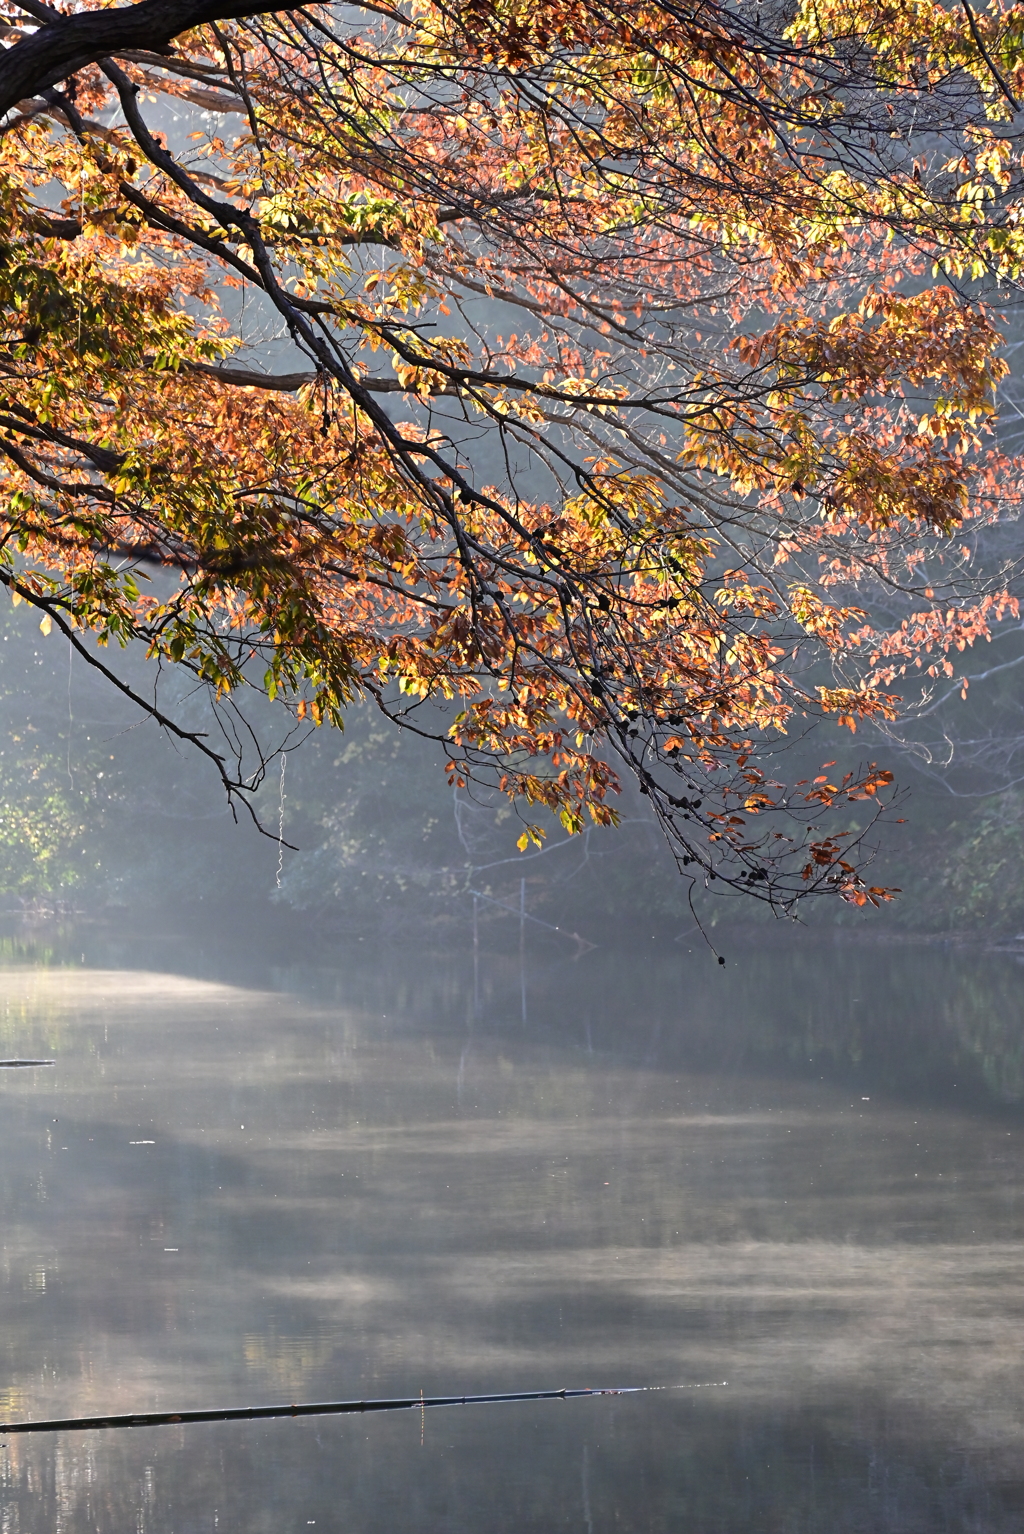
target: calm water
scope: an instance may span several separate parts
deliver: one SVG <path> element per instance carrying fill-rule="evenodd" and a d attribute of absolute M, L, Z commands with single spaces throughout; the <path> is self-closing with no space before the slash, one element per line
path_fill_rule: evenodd
<path fill-rule="evenodd" d="M 331 1398 L 635 1384 L 688 1387 L 640 1396 L 337 1419 L 10 1438 L 0 1448 L 1 1534 L 153 1534 L 430 1531 L 924 1531 L 1017 1531 L 1024 1513 L 1024 970 L 1013 957 L 810 945 L 734 950 L 723 973 L 704 952 L 637 944 L 631 953 L 531 957 L 524 998 L 516 963 L 483 956 L 475 985 L 469 954 L 444 960 L 353 945 L 328 969 L 295 973 L 151 963 L 149 967 L 11 965 L 0 974 L 0 1055 L 56 1056 L 55 1070 L 0 1071 L 0 1405 L 6 1418 Z"/>

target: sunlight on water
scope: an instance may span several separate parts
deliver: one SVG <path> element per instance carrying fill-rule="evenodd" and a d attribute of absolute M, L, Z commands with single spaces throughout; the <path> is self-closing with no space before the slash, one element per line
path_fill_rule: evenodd
<path fill-rule="evenodd" d="M 377 1418 L 165 1428 L 5 1442 L 2 1466 L 4 1534 L 38 1531 L 334 1528 L 435 1528 L 647 1530 L 693 1522 L 718 1529 L 1011 1529 L 1020 1506 L 1024 1400 L 1018 1340 L 1024 1315 L 1021 1115 L 999 1084 L 1010 1079 L 981 1023 L 976 976 L 951 965 L 941 985 L 954 1010 L 931 1015 L 927 1085 L 911 1089 L 922 1048 L 911 1024 L 894 1055 L 893 1017 L 851 1047 L 837 1016 L 835 955 L 803 952 L 797 967 L 781 956 L 751 955 L 751 974 L 709 986 L 694 961 L 558 967 L 532 976 L 528 1024 L 522 1024 L 520 976 L 495 961 L 482 1005 L 474 1006 L 458 966 L 345 954 L 338 970 L 258 989 L 147 971 L 13 968 L 3 972 L 0 1037 L 5 1054 L 56 1058 L 53 1070 L 2 1073 L 2 1408 L 8 1419 L 342 1398 L 613 1385 L 702 1385 L 700 1390 Z M 842 960 L 880 998 L 891 981 L 867 951 Z M 935 982 L 932 955 L 902 955 L 908 996 Z"/>

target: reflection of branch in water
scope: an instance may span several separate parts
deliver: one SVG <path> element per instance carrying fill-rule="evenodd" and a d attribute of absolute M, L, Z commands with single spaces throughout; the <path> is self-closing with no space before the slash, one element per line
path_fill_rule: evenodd
<path fill-rule="evenodd" d="M 582 1467 L 582 1490 L 584 1519 L 586 1523 L 588 1534 L 593 1534 L 593 1522 L 590 1504 L 588 1478 L 588 1449 L 584 1444 Z"/>
<path fill-rule="evenodd" d="M 668 1390 L 725 1387 L 728 1381 L 692 1385 L 567 1389 L 473 1395 L 425 1397 L 421 1394 L 411 1398 L 315 1403 L 185 1411 L 175 1413 L 157 1412 L 0 1424 L 0 1434 L 53 1432 L 279 1418 L 352 1414 L 461 1405 L 477 1405 L 645 1393 Z"/>

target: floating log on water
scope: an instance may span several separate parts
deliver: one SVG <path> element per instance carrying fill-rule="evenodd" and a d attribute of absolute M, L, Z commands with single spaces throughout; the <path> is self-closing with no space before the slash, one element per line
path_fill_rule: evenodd
<path fill-rule="evenodd" d="M 57 1062 L 53 1059 L 23 1059 L 17 1058 L 13 1059 L 0 1060 L 0 1068 L 15 1068 L 49 1066 L 54 1066 Z"/>

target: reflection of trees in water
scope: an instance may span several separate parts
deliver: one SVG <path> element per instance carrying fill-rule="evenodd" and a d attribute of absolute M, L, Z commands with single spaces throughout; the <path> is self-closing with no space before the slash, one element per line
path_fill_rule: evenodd
<path fill-rule="evenodd" d="M 1021 972 L 1015 961 L 991 965 L 993 973 L 985 976 L 980 984 L 978 974 L 968 977 L 957 976 L 945 1002 L 946 1022 L 980 1071 L 988 1088 L 998 1100 L 1015 1103 L 1024 1100 L 1024 1029 L 1021 1017 Z"/>
<path fill-rule="evenodd" d="M 653 1062 L 656 1066 L 760 1073 L 779 1070 L 816 1079 L 823 1075 L 911 1096 L 954 1091 L 962 1104 L 1024 1100 L 1024 994 L 1020 964 L 1014 955 L 965 953 L 931 944 L 861 945 L 819 936 L 777 943 L 759 932 L 754 946 L 748 933 L 719 939 L 731 962 L 724 974 L 713 972 L 695 933 L 692 955 L 653 945 L 641 971 L 612 954 L 587 956 L 590 985 L 601 994 L 604 1021 L 591 1023 L 592 1046 L 650 1062 L 650 1020 L 661 1013 L 677 1024 L 662 1031 Z M 576 967 L 554 963 L 530 981 L 532 994 L 546 992 L 548 1009 L 560 991 L 567 1014 L 580 1005 L 579 991 L 588 985 Z M 503 983 L 510 996 L 515 982 L 511 959 Z M 512 1009 L 498 994 L 491 1003 L 492 1012 Z"/>
<path fill-rule="evenodd" d="M 38 1107 L 27 1093 L 7 1104 L 2 1181 L 26 1228 L 5 1225 L 6 1260 L 18 1284 L 17 1243 L 33 1261 L 49 1231 L 61 1254 L 58 1282 L 5 1303 L 6 1375 L 97 1405 L 187 1405 L 172 1381 L 227 1403 L 248 1396 L 303 1398 L 467 1383 L 594 1383 L 594 1373 L 731 1380 L 730 1392 L 428 1415 L 422 1451 L 418 1412 L 389 1423 L 236 1425 L 11 1445 L 0 1465 L 3 1534 L 209 1534 L 278 1534 L 288 1529 L 549 1531 L 584 1528 L 583 1450 L 594 1531 L 839 1534 L 1008 1534 L 1017 1517 L 1019 1271 L 1024 1213 L 1006 1204 L 1015 1184 L 1005 1107 L 991 1114 L 990 1059 L 1004 1095 L 1021 1015 L 1018 967 L 921 949 L 870 950 L 799 941 L 785 949 L 735 944 L 724 972 L 702 953 L 591 954 L 576 964 L 539 947 L 529 952 L 534 1001 L 525 1029 L 517 1006 L 517 956 L 485 954 L 485 1006 L 469 1019 L 470 957 L 350 949 L 319 976 L 279 974 L 339 1000 L 335 1012 L 277 996 L 139 974 L 112 981 L 58 970 L 35 982 L 40 1006 L 76 1019 L 77 1140 L 52 1174 L 47 1203 L 31 1205 L 27 1180 L 38 1163 Z M 144 1162 L 125 1146 L 144 1108 L 161 1125 Z M 870 1080 L 863 1093 L 886 1098 L 873 1121 L 833 1084 Z M 173 1270 L 145 1258 L 159 1216 L 158 1252 L 189 1230 Z M 928 1148 L 960 1186 L 913 1181 Z M 955 1079 L 972 1112 L 934 1106 Z M 897 1091 L 921 1095 L 921 1112 L 891 1101 Z M 243 1138 L 241 1124 L 267 1124 L 266 1140 Z"/>

